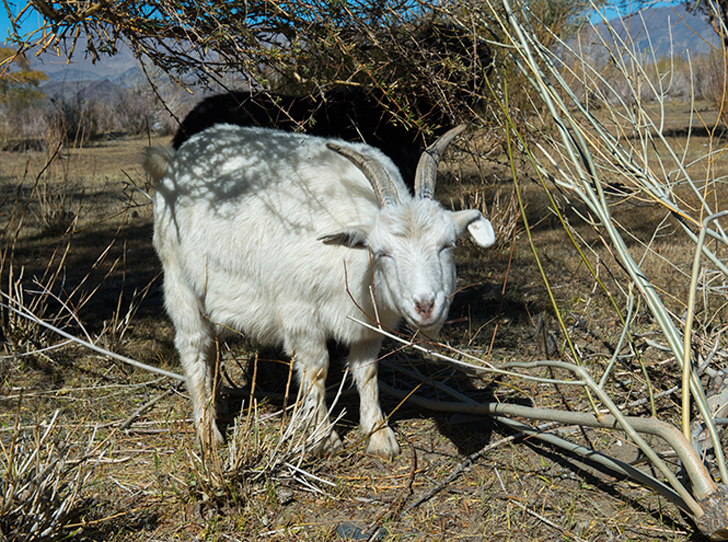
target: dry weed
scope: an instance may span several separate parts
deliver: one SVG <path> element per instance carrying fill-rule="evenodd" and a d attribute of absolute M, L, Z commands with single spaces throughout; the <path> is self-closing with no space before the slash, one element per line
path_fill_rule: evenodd
<path fill-rule="evenodd" d="M 85 494 L 96 461 L 103 456 L 103 452 L 99 453 L 94 430 L 89 436 L 70 433 L 58 427 L 59 411 L 54 411 L 50 420 L 37 422 L 31 429 L 20 428 L 21 400 L 18 400 L 18 407 L 14 426 L 0 437 L 0 537 L 8 542 L 56 540 L 71 534 L 74 529 L 68 525 L 88 504 Z M 91 458 L 92 451 L 96 453 L 96 458 Z M 84 444 L 83 437 L 88 438 Z"/>

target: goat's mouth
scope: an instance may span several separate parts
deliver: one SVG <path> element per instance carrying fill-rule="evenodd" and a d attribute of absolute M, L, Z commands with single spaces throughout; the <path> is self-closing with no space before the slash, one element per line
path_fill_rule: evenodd
<path fill-rule="evenodd" d="M 410 324 L 411 328 L 412 336 L 417 338 L 425 340 L 436 341 L 442 327 L 442 322 L 429 326 L 425 326 L 417 325 Z"/>

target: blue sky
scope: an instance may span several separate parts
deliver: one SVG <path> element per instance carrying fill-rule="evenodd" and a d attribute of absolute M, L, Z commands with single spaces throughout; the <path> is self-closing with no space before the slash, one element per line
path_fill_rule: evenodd
<path fill-rule="evenodd" d="M 627 13 L 635 11 L 640 8 L 647 8 L 667 6 L 671 4 L 676 5 L 680 3 L 680 0 L 664 1 L 654 1 L 644 1 L 640 6 L 636 5 L 627 5 L 625 9 L 620 10 L 610 6 L 610 2 L 607 2 L 606 7 L 600 10 L 601 14 L 595 11 L 590 18 L 591 23 L 597 23 L 602 22 L 604 16 L 608 21 L 618 16 L 622 13 Z"/>
<path fill-rule="evenodd" d="M 33 9 L 32 13 L 26 15 L 23 19 L 21 27 L 21 32 L 30 32 L 38 28 L 41 24 L 41 17 Z M 9 34 L 11 26 L 9 18 L 4 6 L 0 2 L 0 43 L 4 42 L 7 38 Z M 25 0 L 9 0 L 8 3 L 14 15 L 17 15 L 26 4 Z"/>

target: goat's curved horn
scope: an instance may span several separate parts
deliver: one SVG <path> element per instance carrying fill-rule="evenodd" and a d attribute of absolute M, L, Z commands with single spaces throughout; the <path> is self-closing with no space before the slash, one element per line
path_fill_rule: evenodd
<path fill-rule="evenodd" d="M 389 175 L 382 165 L 374 158 L 360 153 L 350 148 L 332 142 L 328 142 L 327 147 L 347 158 L 362 171 L 370 183 L 382 208 L 388 205 L 399 204 L 399 196 L 393 183 Z"/>
<path fill-rule="evenodd" d="M 466 128 L 466 124 L 461 124 L 447 132 L 423 152 L 419 160 L 415 177 L 415 196 L 418 198 L 433 199 L 434 195 L 437 171 L 439 162 L 444 151 L 454 138 L 463 132 Z"/>

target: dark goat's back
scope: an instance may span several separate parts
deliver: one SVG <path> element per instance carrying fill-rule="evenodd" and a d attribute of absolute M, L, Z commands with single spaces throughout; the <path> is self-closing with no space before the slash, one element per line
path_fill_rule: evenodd
<path fill-rule="evenodd" d="M 207 97 L 194 107 L 184 119 L 172 142 L 174 148 L 178 149 L 189 137 L 216 124 L 227 123 L 242 126 L 273 127 L 288 131 L 299 131 L 318 136 L 366 143 L 379 149 L 391 158 L 409 184 L 413 179 L 419 157 L 425 146 L 424 139 L 417 128 L 409 129 L 398 123 L 392 122 L 392 117 L 381 100 L 369 92 L 353 87 L 340 87 L 317 97 L 311 96 L 291 96 L 262 92 L 236 91 Z"/>

